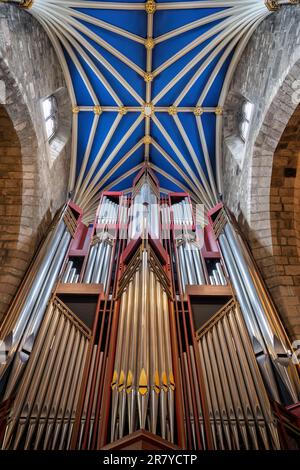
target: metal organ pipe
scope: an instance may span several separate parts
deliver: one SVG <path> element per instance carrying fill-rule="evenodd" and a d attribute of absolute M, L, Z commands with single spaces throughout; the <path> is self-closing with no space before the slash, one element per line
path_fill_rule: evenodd
<path fill-rule="evenodd" d="M 151 347 L 153 354 L 150 373 L 150 377 L 153 382 L 150 393 L 151 393 L 151 417 L 150 421 L 151 425 L 151 432 L 156 434 L 158 415 L 158 407 L 160 388 L 160 380 L 158 362 L 158 352 L 157 335 L 158 323 L 157 325 L 156 307 L 157 305 L 155 301 L 150 303 L 150 316 L 153 320 L 153 326 L 150 330 L 150 341 Z M 152 271 L 150 271 L 150 291 L 153 292 L 155 291 L 155 284 L 156 282 L 155 277 Z"/>
<path fill-rule="evenodd" d="M 238 241 L 230 224 L 226 224 L 224 233 L 220 237 L 220 241 L 222 249 L 226 255 L 227 267 L 232 276 L 232 280 L 246 320 L 249 331 L 253 339 L 253 345 L 256 352 L 257 358 L 266 380 L 269 386 L 270 392 L 278 402 L 290 403 L 294 403 L 298 402 L 298 391 L 291 378 L 287 369 L 277 361 L 277 355 L 274 346 L 275 333 L 267 317 L 262 303 L 243 255 L 243 248 Z M 273 370 L 277 372 L 277 380 L 282 381 L 281 390 L 283 392 L 282 399 L 279 395 Z M 281 348 L 286 351 L 284 343 Z M 252 321 L 248 320 L 249 314 Z M 270 360 L 273 362 L 271 367 Z"/>
<path fill-rule="evenodd" d="M 167 203 L 163 202 L 161 206 L 160 212 L 161 212 L 162 235 L 162 240 L 168 240 L 170 237 L 170 226 L 171 222 L 170 213 L 170 207 Z"/>
<path fill-rule="evenodd" d="M 39 292 L 36 292 L 36 297 L 34 306 L 27 318 L 27 323 L 23 330 L 21 338 L 17 349 L 18 353 L 15 358 L 14 362 L 5 391 L 4 399 L 8 398 L 13 391 L 20 377 L 29 358 L 39 328 L 45 312 L 46 307 L 63 262 L 71 237 L 71 235 L 65 227 L 64 223 L 62 223 L 62 229 L 59 228 L 58 233 L 59 235 L 62 231 L 62 236 L 58 242 L 52 245 L 54 255 L 51 259 L 51 264 L 47 263 L 48 267 L 48 271 L 43 278 L 44 282 Z M 20 333 L 20 324 L 16 331 L 16 337 L 18 337 Z M 54 253 L 54 247 L 56 247 L 56 251 Z"/>
<path fill-rule="evenodd" d="M 50 253 L 47 263 L 39 258 L 38 272 L 42 277 L 41 284 L 32 281 L 28 299 L 24 296 L 20 320 L 11 323 L 5 334 L 16 328 L 8 358 L 18 349 L 7 384 L 4 399 L 16 396 L 9 411 L 2 449 L 95 449 L 107 444 L 106 428 L 110 427 L 108 439 L 113 442 L 138 430 L 146 430 L 172 443 L 193 449 L 280 449 L 280 444 L 276 422 L 266 390 L 279 402 L 283 391 L 286 399 L 296 401 L 297 393 L 290 367 L 284 369 L 280 351 L 286 351 L 285 339 L 276 320 L 266 308 L 262 288 L 238 236 L 228 223 L 219 237 L 223 257 L 201 250 L 194 227 L 193 209 L 189 197 L 170 196 L 172 206 L 165 196 L 158 207 L 159 189 L 148 169 L 136 181 L 131 197 L 108 193 L 103 194 L 93 227 L 77 232 L 92 237 L 88 254 L 85 240 L 80 240 L 84 249 L 77 254 L 77 238 L 60 278 L 61 283 L 103 284 L 104 290 L 87 287 L 85 296 L 99 290 L 96 312 L 92 332 L 57 296 L 65 292 L 84 292 L 84 287 L 59 286 L 46 307 L 67 251 L 71 236 L 63 220 L 47 240 L 45 252 Z M 234 298 L 195 333 L 191 298 L 184 295 L 187 285 L 202 285 L 227 286 L 228 273 L 233 284 L 241 309 Z M 230 288 L 210 290 L 213 295 L 230 295 Z M 110 273 L 114 270 L 116 279 L 112 282 Z M 159 246 L 159 237 L 168 239 Z M 127 227 L 128 212 L 132 216 Z M 133 239 L 139 239 L 137 243 L 128 244 Z M 200 295 L 209 289 L 199 289 Z M 123 238 L 128 232 L 128 243 Z"/>
<path fill-rule="evenodd" d="M 97 250 L 95 245 L 94 245 L 92 246 L 91 246 L 87 263 L 87 265 L 83 279 L 83 283 L 90 283 L 94 266 L 95 262 L 96 254 L 97 254 Z"/>
<path fill-rule="evenodd" d="M 124 384 L 125 378 L 122 377 L 120 368 L 121 364 L 121 357 L 122 353 L 124 338 L 124 327 L 126 311 L 127 304 L 128 290 L 125 290 L 122 296 L 120 306 L 119 326 L 118 331 L 117 346 L 115 358 L 114 372 L 111 384 L 112 392 L 112 400 L 111 431 L 111 441 L 115 441 L 118 426 L 117 425 L 118 406 L 119 396 L 119 390 Z"/>
<path fill-rule="evenodd" d="M 31 326 L 34 321 L 34 317 L 37 316 L 35 324 L 37 330 L 40 320 L 44 313 L 43 309 L 49 299 L 49 294 L 55 282 L 55 276 L 61 267 L 61 263 L 66 251 L 70 236 L 66 231 L 66 227 L 62 219 L 62 214 L 59 222 L 55 229 L 52 229 L 45 241 L 42 250 L 46 255 L 41 260 L 28 292 L 25 298 L 18 317 L 13 324 L 7 323 L 8 327 L 12 328 L 11 332 L 7 331 L 6 323 L 4 323 L 1 333 L 1 338 L 5 343 L 5 338 L 10 336 L 11 338 L 9 349 L 5 345 L 6 354 L 6 358 L 0 365 L 0 381 L 19 345 L 20 340 L 26 336 L 28 339 L 28 331 L 31 328 L 31 333 L 36 334 L 36 330 L 32 330 Z M 39 306 L 38 311 L 37 315 L 37 306 Z M 43 301 L 40 301 L 41 297 Z"/>
<path fill-rule="evenodd" d="M 191 240 L 191 236 L 195 237 L 195 234 L 192 229 L 193 225 L 193 214 L 189 199 L 187 197 L 182 201 L 172 205 L 173 217 L 175 228 L 175 232 L 181 228 L 182 233 L 178 241 L 178 252 L 180 272 L 182 287 L 185 292 L 185 285 L 203 285 L 207 284 L 216 285 L 226 285 L 227 283 L 225 274 L 221 263 L 211 260 L 210 264 L 214 263 L 214 265 L 211 269 L 208 279 L 205 273 L 206 269 L 204 260 L 202 256 L 200 248 L 195 240 Z"/>
<path fill-rule="evenodd" d="M 280 443 L 275 422 L 267 395 L 265 391 L 252 348 L 242 317 L 236 304 L 232 301 L 224 307 L 223 311 L 218 313 L 218 319 L 212 318 L 210 322 L 197 332 L 198 343 L 201 365 L 204 372 L 206 391 L 210 415 L 210 421 L 213 433 L 215 449 L 236 449 L 280 449 Z"/>
<path fill-rule="evenodd" d="M 20 446 L 21 440 L 25 442 L 24 449 L 53 448 L 67 449 L 72 427 L 71 419 L 77 405 L 78 395 L 78 383 L 81 379 L 89 341 L 90 332 L 77 317 L 55 298 L 51 303 L 44 318 L 38 337 L 24 374 L 13 406 L 10 412 L 2 448 L 7 449 L 16 449 Z M 44 428 L 48 429 L 44 434 Z"/>
<path fill-rule="evenodd" d="M 120 312 L 116 354 L 112 384 L 112 403 L 111 436 L 112 441 L 138 429 L 146 429 L 154 433 L 159 432 L 163 438 L 174 441 L 174 397 L 175 383 L 173 374 L 170 331 L 168 296 L 158 276 L 151 266 L 159 261 L 154 259 L 150 248 L 142 248 L 129 264 L 120 282 L 121 287 L 125 283 L 120 299 Z M 124 419 L 126 408 L 128 413 L 128 420 Z M 164 276 L 163 270 L 159 276 Z"/>
<path fill-rule="evenodd" d="M 103 196 L 102 202 L 100 206 L 99 213 L 97 217 L 97 223 L 104 226 L 102 231 L 97 236 L 99 240 L 96 244 L 91 245 L 88 256 L 83 277 L 83 283 L 100 283 L 104 285 L 104 290 L 106 291 L 108 287 L 107 285 L 109 272 L 109 266 L 111 265 L 112 247 L 113 240 L 106 225 L 115 225 L 118 223 L 119 205 L 109 200 L 108 196 Z M 78 282 L 79 276 L 75 269 L 74 277 L 66 274 L 69 269 L 69 265 L 67 265 L 66 271 L 62 279 L 62 282 Z M 124 224 L 124 211 L 120 209 L 120 215 Z"/>
<path fill-rule="evenodd" d="M 73 268 L 73 263 L 72 261 L 68 261 L 67 266 L 63 275 L 62 278 L 61 282 L 63 283 L 67 283 L 71 272 L 72 266 Z"/>
<path fill-rule="evenodd" d="M 120 207 L 119 211 L 120 215 L 119 220 L 120 218 L 120 228 L 119 239 L 122 240 L 127 239 L 128 233 L 128 225 L 127 227 L 128 221 L 129 212 L 128 207 L 128 200 L 127 196 L 122 196 L 120 199 Z"/>
<path fill-rule="evenodd" d="M 149 395 L 148 393 L 149 389 L 149 304 L 150 298 L 148 290 L 149 280 L 149 273 L 147 267 L 147 251 L 142 251 L 141 268 L 141 275 L 142 285 L 146 286 L 142 292 L 140 319 L 140 336 L 138 352 L 138 403 L 139 425 L 141 429 L 145 429 L 146 425 L 147 410 Z"/>
<path fill-rule="evenodd" d="M 129 357 L 129 353 L 130 345 L 128 340 L 131 336 L 132 322 L 133 298 L 134 294 L 133 289 L 133 284 L 134 283 L 130 282 L 128 288 L 128 295 L 127 314 L 124 320 L 124 326 L 125 346 L 122 351 L 121 361 L 120 366 L 120 375 L 118 387 L 119 391 L 119 435 L 120 439 L 124 435 L 125 423 L 126 408 L 127 380 L 129 371 L 128 369 Z"/>
<path fill-rule="evenodd" d="M 191 241 L 186 240 L 182 242 L 179 242 L 178 246 L 179 266 L 183 289 L 185 292 L 185 285 L 205 285 L 207 282 L 204 267 L 204 261 L 200 250 L 196 243 Z M 212 271 L 212 275 L 209 278 L 209 284 L 214 285 L 228 285 L 222 267 L 220 263 L 216 263 L 216 269 Z"/>
<path fill-rule="evenodd" d="M 148 232 L 155 239 L 159 239 L 160 235 L 159 225 L 160 217 L 160 209 L 158 203 L 158 196 L 155 191 L 154 191 L 150 182 L 146 177 L 144 179 L 134 196 L 129 212 L 130 216 L 130 221 L 128 235 L 128 242 L 133 239 L 135 239 L 142 235 L 143 230 Z"/>
<path fill-rule="evenodd" d="M 119 207 L 119 205 L 110 200 L 107 196 L 104 196 L 101 203 L 97 221 L 98 224 L 103 224 L 112 225 L 117 223 Z"/>
<path fill-rule="evenodd" d="M 258 362 L 270 393 L 276 401 L 281 401 L 277 390 L 277 386 L 273 374 L 272 368 L 263 337 L 258 324 L 247 295 L 247 291 L 245 287 L 234 258 L 225 235 L 221 234 L 219 240 L 229 274 L 235 289 L 247 326 L 253 345 L 258 356 Z"/>
<path fill-rule="evenodd" d="M 225 233 L 234 257 L 239 270 L 247 288 L 247 293 L 253 309 L 257 318 L 264 337 L 267 343 L 272 345 L 273 341 L 273 333 L 270 326 L 268 321 L 267 321 L 265 313 L 260 301 L 256 294 L 254 285 L 250 274 L 249 269 L 245 262 L 233 233 L 232 227 L 228 223 L 225 227 Z"/>
<path fill-rule="evenodd" d="M 136 361 L 137 355 L 138 345 L 139 323 L 139 300 L 141 285 L 141 278 L 138 270 L 135 275 L 133 280 L 134 296 L 133 314 L 132 325 L 132 340 L 130 344 L 129 363 L 127 378 L 126 383 L 127 398 L 128 420 L 128 429 L 130 433 L 134 432 L 137 420 L 136 417 L 136 409 L 137 395 L 138 379 L 137 374 L 138 374 Z"/>

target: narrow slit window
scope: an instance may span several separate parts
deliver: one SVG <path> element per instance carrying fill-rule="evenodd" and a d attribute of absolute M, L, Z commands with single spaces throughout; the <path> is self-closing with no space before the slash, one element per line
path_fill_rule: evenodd
<path fill-rule="evenodd" d="M 242 107 L 241 120 L 239 128 L 240 132 L 240 136 L 243 141 L 246 142 L 249 136 L 250 128 L 253 112 L 253 105 L 252 103 L 248 101 L 244 101 Z"/>
<path fill-rule="evenodd" d="M 45 127 L 47 138 L 49 142 L 54 136 L 57 131 L 58 125 L 58 111 L 57 102 L 55 96 L 52 95 L 44 100 L 43 99 L 42 106 L 43 114 L 45 122 Z"/>

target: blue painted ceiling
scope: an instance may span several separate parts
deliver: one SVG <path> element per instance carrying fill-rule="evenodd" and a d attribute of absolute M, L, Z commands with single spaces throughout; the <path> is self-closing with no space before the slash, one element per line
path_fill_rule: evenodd
<path fill-rule="evenodd" d="M 143 162 L 147 161 L 155 167 L 162 188 L 173 191 L 188 189 L 197 199 L 205 200 L 207 206 L 213 205 L 219 197 L 216 181 L 216 122 L 219 116 L 219 100 L 226 75 L 238 42 L 234 40 L 242 30 L 241 25 L 252 24 L 258 14 L 248 15 L 247 6 L 241 1 L 221 2 L 217 0 L 209 2 L 196 2 L 197 8 L 188 7 L 194 2 L 180 2 L 172 0 L 156 0 L 156 12 L 152 16 L 145 10 L 145 4 L 137 0 L 112 2 L 84 1 L 36 0 L 39 15 L 48 27 L 55 31 L 60 41 L 72 80 L 78 112 L 78 137 L 76 167 L 77 193 L 84 182 L 86 188 L 95 188 L 94 193 L 103 189 L 120 190 L 129 189 L 138 170 Z M 101 109 L 95 133 L 88 156 L 86 151 L 93 126 L 95 126 L 95 105 L 100 105 Z M 155 106 L 150 119 L 144 117 L 143 106 L 149 101 Z M 153 37 L 155 44 L 151 52 L 145 47 L 146 37 Z M 230 30 L 233 13 L 240 21 L 232 35 Z M 145 80 L 145 71 L 151 72 L 151 87 Z M 256 10 L 265 8 L 256 0 L 251 0 Z M 144 143 L 145 134 L 151 136 L 151 145 Z M 126 107 L 127 113 L 120 118 L 120 107 Z M 123 4 L 123 9 L 114 9 L 113 4 Z M 153 35 L 149 24 L 149 18 L 153 18 Z M 112 135 L 107 144 L 107 136 L 113 128 Z M 173 9 L 164 9 L 168 4 L 173 5 Z M 147 87 L 151 92 L 149 97 L 146 93 Z M 153 61 L 149 66 L 149 54 Z"/>

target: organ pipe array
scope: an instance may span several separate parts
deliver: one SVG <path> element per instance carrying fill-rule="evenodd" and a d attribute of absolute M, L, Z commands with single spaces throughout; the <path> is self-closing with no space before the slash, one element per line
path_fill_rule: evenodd
<path fill-rule="evenodd" d="M 21 444 L 24 449 L 55 448 L 62 450 L 69 447 L 79 394 L 79 385 L 81 381 L 90 338 L 90 331 L 81 321 L 56 298 L 51 301 L 42 324 L 38 338 L 34 346 L 28 365 L 9 416 L 3 446 L 17 449 Z"/>
<path fill-rule="evenodd" d="M 124 436 L 125 420 L 129 424 L 127 433 L 131 433 L 138 429 L 148 429 L 154 434 L 158 433 L 164 438 L 174 442 L 174 394 L 175 386 L 172 362 L 170 330 L 169 321 L 169 283 L 163 271 L 157 258 L 149 246 L 143 246 L 131 261 L 123 275 L 120 281 L 120 313 L 117 343 L 117 347 L 112 384 L 112 404 L 111 441 Z"/>
<path fill-rule="evenodd" d="M 143 440 L 150 433 L 160 446 L 188 449 L 276 449 L 299 448 L 299 430 L 292 410 L 298 409 L 300 389 L 298 367 L 291 360 L 291 344 L 236 224 L 221 203 L 199 222 L 189 194 L 179 193 L 161 194 L 155 174 L 146 164 L 136 178 L 131 193 L 102 192 L 94 222 L 87 226 L 83 211 L 71 201 L 61 210 L 45 238 L 0 328 L 0 441 L 2 449 L 99 449 L 120 444 L 125 436 Z"/>
<path fill-rule="evenodd" d="M 251 344 L 248 337 L 244 320 L 235 301 L 230 301 L 218 314 L 215 318 L 204 325 L 197 333 L 197 338 L 201 365 L 204 373 L 204 384 L 206 393 L 213 439 L 215 449 L 255 449 L 259 449 L 259 441 L 261 441 L 261 447 L 267 449 L 280 449 L 280 443 L 276 424 L 266 392 L 254 357 L 251 353 Z"/>
<path fill-rule="evenodd" d="M 230 222 L 225 224 L 224 230 L 220 236 L 220 244 L 226 256 L 227 264 L 236 293 L 242 309 L 258 363 L 269 392 L 273 399 L 284 404 L 297 403 L 300 395 L 299 378 L 295 368 L 291 364 L 288 357 L 290 349 L 286 336 L 277 318 L 266 294 L 261 288 L 260 281 L 252 260 L 247 252 L 239 234 L 234 229 Z"/>
<path fill-rule="evenodd" d="M 5 321 L 0 328 L 0 377 L 6 377 L 7 371 L 10 366 L 11 372 L 5 381 L 6 385 L 4 395 L 4 399 L 14 393 L 16 385 L 22 374 L 26 366 L 41 324 L 51 293 L 67 251 L 71 236 L 67 226 L 71 226 L 72 214 L 67 206 L 59 216 L 56 224 L 51 227 L 43 245 L 32 265 L 31 270 L 25 279 L 19 295 L 15 300 L 7 314 Z"/>

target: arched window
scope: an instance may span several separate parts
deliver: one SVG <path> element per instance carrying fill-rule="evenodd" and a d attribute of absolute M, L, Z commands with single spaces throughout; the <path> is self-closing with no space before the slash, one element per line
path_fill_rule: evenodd
<path fill-rule="evenodd" d="M 45 123 L 45 129 L 48 142 L 49 141 L 53 138 L 58 128 L 58 109 L 56 97 L 52 95 L 43 100 L 42 105 L 43 114 Z"/>

